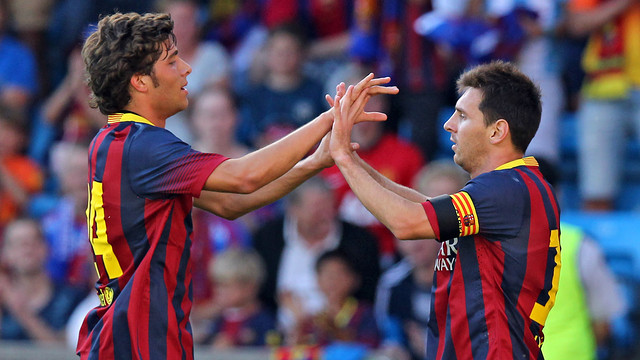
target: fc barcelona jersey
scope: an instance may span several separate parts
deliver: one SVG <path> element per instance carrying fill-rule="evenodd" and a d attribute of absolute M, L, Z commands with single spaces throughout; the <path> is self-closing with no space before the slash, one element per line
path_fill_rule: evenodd
<path fill-rule="evenodd" d="M 209 175 L 226 158 L 220 155 L 199 153 L 165 129 L 155 126 L 142 117 L 132 113 L 120 113 L 109 116 L 107 125 L 96 136 L 89 147 L 89 202 L 87 211 L 89 235 L 99 278 L 96 288 L 101 304 L 89 312 L 81 328 L 77 351 L 82 359 L 193 359 L 193 343 L 189 319 L 191 304 L 190 252 L 192 223 L 191 216 L 193 197 L 198 197 Z"/>
<path fill-rule="evenodd" d="M 427 359 L 542 359 L 543 325 L 555 300 L 560 268 L 559 209 L 553 190 L 540 174 L 536 160 L 530 157 L 506 163 L 493 171 L 482 174 L 473 179 L 458 193 L 434 198 L 422 204 L 435 231 L 437 239 L 443 242 L 435 267 L 433 291 L 427 339 Z"/>

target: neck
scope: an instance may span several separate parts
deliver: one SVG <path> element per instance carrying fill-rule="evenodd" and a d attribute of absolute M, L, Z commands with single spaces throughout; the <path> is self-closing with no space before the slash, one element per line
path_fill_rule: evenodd
<path fill-rule="evenodd" d="M 24 273 L 18 274 L 14 276 L 14 285 L 18 288 L 23 290 L 27 293 L 32 294 L 39 293 L 39 290 L 47 288 L 50 286 L 50 280 L 47 274 L 43 272 L 36 273 Z"/>
<path fill-rule="evenodd" d="M 271 73 L 267 78 L 266 83 L 268 87 L 275 90 L 284 91 L 294 89 L 301 81 L 301 76 L 298 74 L 277 74 Z"/>
<path fill-rule="evenodd" d="M 489 155 L 484 163 L 476 169 L 469 172 L 471 178 L 475 178 L 475 177 L 484 173 L 489 172 L 494 170 L 498 167 L 502 165 L 511 161 L 523 158 L 523 154 L 514 150 L 509 151 L 503 151 L 495 152 Z"/>
<path fill-rule="evenodd" d="M 132 103 L 127 106 L 124 110 L 132 112 L 141 116 L 156 126 L 164 128 L 166 124 L 166 118 L 169 116 L 164 116 L 158 113 L 151 108 L 147 106 L 141 106 L 136 104 L 132 102 Z"/>

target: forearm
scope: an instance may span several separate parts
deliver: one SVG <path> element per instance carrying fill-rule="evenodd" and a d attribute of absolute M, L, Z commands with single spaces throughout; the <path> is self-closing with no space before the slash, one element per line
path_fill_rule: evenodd
<path fill-rule="evenodd" d="M 64 336 L 61 332 L 57 332 L 50 327 L 43 321 L 33 314 L 21 313 L 15 313 L 16 318 L 29 335 L 30 338 L 39 342 L 46 342 L 50 343 L 63 342 Z"/>
<path fill-rule="evenodd" d="M 43 111 L 44 119 L 50 123 L 55 123 L 60 117 L 63 112 L 69 104 L 72 98 L 73 94 L 73 90 L 71 82 L 69 79 L 65 79 L 64 81 L 46 101 L 43 107 Z"/>
<path fill-rule="evenodd" d="M 11 174 L 0 164 L 0 189 L 4 189 L 18 205 L 22 206 L 28 202 L 29 198 L 29 194 Z"/>
<path fill-rule="evenodd" d="M 242 158 L 229 160 L 221 165 L 212 173 L 205 186 L 205 190 L 234 192 L 238 193 L 252 193 L 285 174 L 313 148 L 331 128 L 332 118 L 329 112 L 325 112 L 309 123 L 299 128 L 290 134 L 276 142 L 242 157 Z M 238 185 L 241 181 L 245 184 Z"/>
<path fill-rule="evenodd" d="M 582 11 L 578 12 L 574 11 L 569 11 L 568 18 L 568 29 L 571 34 L 575 36 L 584 36 L 602 27 L 608 22 L 612 20 L 617 16 L 621 14 L 635 2 L 635 0 L 612 0 L 606 2 L 594 9 L 587 11 Z"/>
<path fill-rule="evenodd" d="M 399 239 L 416 239 L 433 238 L 434 234 L 422 207 L 420 201 L 410 200 L 388 189 L 373 178 L 359 163 L 355 156 L 345 155 L 334 159 L 352 190 L 365 207 Z"/>
<path fill-rule="evenodd" d="M 203 191 L 199 199 L 194 199 L 194 205 L 200 208 L 208 211 L 227 219 L 235 219 L 257 209 L 272 203 L 281 198 L 290 192 L 305 181 L 319 173 L 323 167 L 316 166 L 309 158 L 301 161 L 285 174 L 254 192 L 247 194 L 228 193 L 224 192 Z"/>
<path fill-rule="evenodd" d="M 399 184 L 392 181 L 380 173 L 370 165 L 358 156 L 356 158 L 358 162 L 366 171 L 371 177 L 383 187 L 388 190 L 408 200 L 415 202 L 421 203 L 427 200 L 429 198 L 414 189 Z"/>

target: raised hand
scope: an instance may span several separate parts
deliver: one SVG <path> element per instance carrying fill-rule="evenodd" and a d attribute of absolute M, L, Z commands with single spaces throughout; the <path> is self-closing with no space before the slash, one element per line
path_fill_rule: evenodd
<path fill-rule="evenodd" d="M 366 121 L 383 121 L 387 119 L 386 114 L 378 112 L 367 112 L 363 111 L 365 105 L 370 97 L 382 94 L 397 94 L 399 90 L 396 86 L 381 86 L 390 82 L 390 77 L 378 78 L 374 78 L 374 74 L 371 73 L 353 86 L 353 97 L 349 100 L 358 103 L 358 105 L 353 107 L 354 116 L 356 116 L 354 122 L 355 123 Z M 340 96 L 342 98 L 346 91 L 346 87 L 343 82 L 336 87 L 336 97 Z M 330 106 L 333 107 L 336 100 L 327 95 L 325 97 Z"/>

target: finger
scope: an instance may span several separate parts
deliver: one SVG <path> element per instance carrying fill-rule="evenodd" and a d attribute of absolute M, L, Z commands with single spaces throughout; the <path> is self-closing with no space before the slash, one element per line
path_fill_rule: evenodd
<path fill-rule="evenodd" d="M 374 122 L 386 121 L 388 117 L 387 114 L 379 112 L 365 112 L 358 118 L 358 122 L 369 121 L 376 121 Z"/>
<path fill-rule="evenodd" d="M 388 94 L 396 94 L 400 91 L 399 90 L 397 86 L 373 86 L 367 89 L 369 94 L 371 95 Z"/>
<path fill-rule="evenodd" d="M 378 78 L 373 79 L 373 74 L 371 73 L 357 84 L 356 88 L 354 93 L 358 96 L 362 90 L 373 87 L 380 87 L 380 85 L 386 84 L 390 82 L 392 78 L 388 77 Z M 367 79 L 369 79 L 367 82 L 363 82 Z"/>
<path fill-rule="evenodd" d="M 373 73 L 369 73 L 369 74 L 357 83 L 354 90 L 355 96 L 359 96 L 359 95 L 364 88 L 371 86 L 369 83 L 370 83 L 374 76 L 374 74 Z"/>
<path fill-rule="evenodd" d="M 342 82 L 336 86 L 336 94 L 339 95 L 344 96 L 344 95 L 346 91 L 346 86 L 344 82 Z"/>
<path fill-rule="evenodd" d="M 358 97 L 353 103 L 350 109 L 349 116 L 350 116 L 357 119 L 364 111 L 364 108 L 368 100 L 368 99 L 372 96 L 368 95 L 368 89 L 365 89 Z"/>
<path fill-rule="evenodd" d="M 358 143 L 353 142 L 352 144 L 351 142 L 351 147 L 352 151 L 355 151 L 359 149 L 360 148 L 360 144 Z"/>
<path fill-rule="evenodd" d="M 325 99 L 331 108 L 332 106 L 333 108 L 333 102 L 334 104 L 333 98 L 328 94 L 325 95 Z"/>
<path fill-rule="evenodd" d="M 391 80 L 391 78 L 389 77 L 381 77 L 383 78 L 379 78 L 371 79 L 368 84 L 370 87 L 380 85 L 389 83 Z"/>
<path fill-rule="evenodd" d="M 347 90 L 344 97 L 343 96 L 342 101 L 341 107 L 340 109 L 347 118 L 345 120 L 349 120 L 348 116 L 350 113 L 351 108 L 353 100 L 353 96 L 354 88 L 356 88 L 352 85 L 350 85 Z"/>

